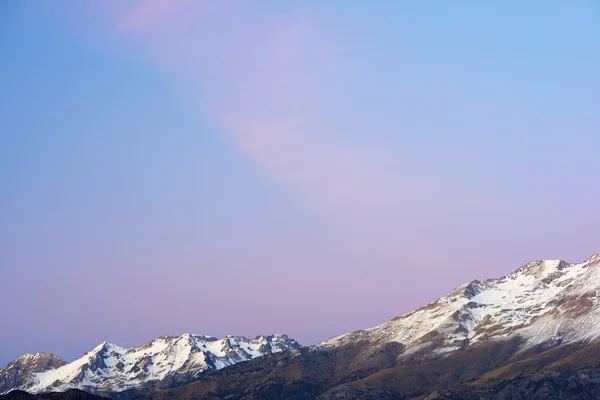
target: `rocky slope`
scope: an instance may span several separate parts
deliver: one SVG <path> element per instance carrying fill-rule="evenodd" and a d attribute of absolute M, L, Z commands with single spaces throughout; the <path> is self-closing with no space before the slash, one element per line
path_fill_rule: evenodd
<path fill-rule="evenodd" d="M 51 369 L 32 371 L 18 380 L 16 385 L 4 387 L 4 392 L 14 388 L 32 393 L 57 392 L 75 388 L 97 394 L 114 394 L 130 390 L 148 390 L 176 386 L 182 383 L 189 382 L 209 372 L 264 355 L 301 347 L 296 341 L 286 335 L 259 336 L 253 339 L 231 336 L 219 339 L 213 337 L 185 334 L 179 337 L 164 336 L 136 348 L 126 349 L 110 343 L 104 342 L 74 362 Z"/>
<path fill-rule="evenodd" d="M 562 399 L 596 399 L 600 397 L 600 345 L 595 344 L 582 347 L 579 343 L 562 345 L 537 353 L 533 351 L 519 352 L 499 363 L 495 360 L 505 357 L 509 352 L 496 353 L 499 342 L 492 347 L 488 345 L 474 346 L 493 354 L 494 363 L 500 365 L 489 369 L 485 368 L 485 353 L 480 351 L 478 357 L 469 356 L 470 349 L 463 353 L 456 353 L 448 357 L 415 365 L 403 365 L 379 372 L 363 380 L 338 386 L 320 396 L 319 400 L 380 398 L 385 399 L 453 400 L 495 399 L 499 400 Z"/>
<path fill-rule="evenodd" d="M 13 361 L 4 369 L 0 369 L 0 394 L 14 388 L 19 387 L 24 384 L 27 379 L 35 374 L 55 369 L 67 364 L 66 362 L 53 354 L 45 353 L 40 353 L 36 354 L 27 354 L 19 357 Z"/>
<path fill-rule="evenodd" d="M 600 347 L 598 343 L 582 346 L 579 342 L 563 345 L 507 363 L 501 367 L 488 372 L 476 378 L 445 390 L 432 393 L 426 396 L 427 400 L 452 398 L 457 399 L 481 398 L 496 399 L 595 399 L 600 398 Z"/>
<path fill-rule="evenodd" d="M 398 317 L 378 327 L 349 334 L 326 341 L 319 347 L 327 349 L 358 341 L 368 341 L 373 349 L 391 343 L 402 344 L 402 360 L 419 360 L 434 359 L 479 343 L 517 336 L 524 339 L 523 348 L 545 343 L 549 346 L 575 341 L 595 340 L 600 334 L 600 253 L 582 263 L 570 264 L 563 261 L 545 261 L 531 262 L 513 273 L 501 278 L 482 281 L 476 280 L 455 289 L 452 293 L 409 314 Z"/>
<path fill-rule="evenodd" d="M 159 390 L 133 393 L 139 397 L 156 400 L 205 399 L 416 399 L 425 400 L 461 398 L 511 399 L 560 398 L 589 399 L 598 398 L 600 381 L 600 306 L 600 253 L 581 263 L 558 261 L 532 262 L 502 278 L 471 282 L 460 286 L 447 295 L 417 310 L 370 329 L 356 331 L 311 347 L 301 348 L 288 337 L 258 338 L 251 342 L 241 338 L 218 339 L 186 335 L 176 338 L 161 338 L 135 349 L 124 349 L 106 342 L 76 362 L 51 371 L 35 374 L 23 387 L 33 391 L 58 390 L 77 387 L 118 398 L 130 395 L 125 389 L 140 387 Z"/>
<path fill-rule="evenodd" d="M 157 392 L 154 397 L 162 399 L 222 398 L 228 396 L 247 399 L 366 398 L 423 398 L 437 391 L 460 386 L 507 366 L 527 366 L 532 371 L 544 371 L 534 362 L 540 354 L 558 361 L 574 349 L 591 348 L 600 334 L 600 255 L 595 255 L 584 262 L 571 264 L 563 261 L 543 261 L 533 262 L 502 278 L 471 282 L 460 286 L 449 294 L 413 312 L 396 318 L 377 327 L 352 333 L 328 340 L 320 345 L 273 355 L 218 371 L 196 382 L 175 389 Z M 480 386 L 463 390 L 488 390 Z"/>

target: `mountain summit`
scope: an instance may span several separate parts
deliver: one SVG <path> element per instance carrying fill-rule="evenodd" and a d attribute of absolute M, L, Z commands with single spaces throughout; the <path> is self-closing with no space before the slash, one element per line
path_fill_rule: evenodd
<path fill-rule="evenodd" d="M 597 254 L 584 262 L 571 264 L 560 260 L 530 262 L 513 273 L 498 279 L 476 280 L 458 287 L 449 294 L 413 312 L 396 318 L 380 326 L 331 339 L 322 344 L 322 348 L 336 347 L 358 340 L 368 341 L 372 347 L 388 343 L 399 343 L 404 348 L 398 356 L 402 359 L 434 359 L 485 342 L 519 336 L 523 341 L 522 348 L 543 344 L 551 346 L 561 343 L 594 339 L 600 335 L 600 297 L 600 258 Z"/>
<path fill-rule="evenodd" d="M 257 337 L 252 339 L 236 336 L 227 336 L 222 339 L 206 336 L 185 334 L 178 337 L 162 336 L 139 347 L 126 349 L 108 342 L 102 343 L 79 359 L 68 364 L 56 358 L 53 363 L 47 362 L 41 368 L 35 364 L 27 369 L 20 368 L 20 373 L 0 387 L 0 393 L 16 389 L 24 390 L 33 393 L 64 391 L 70 389 L 79 389 L 98 394 L 104 394 L 142 388 L 146 390 L 155 388 L 170 387 L 193 380 L 209 372 L 264 355 L 301 347 L 295 340 L 284 334 Z M 14 365 L 23 365 L 23 356 L 11 363 L 0 375 L 15 369 Z"/>
<path fill-rule="evenodd" d="M 45 353 L 38 353 L 36 354 L 26 354 L 19 357 L 7 365 L 6 369 L 0 369 L 0 393 L 19 387 L 24 381 L 35 374 L 41 373 L 58 368 L 68 363 L 53 354 Z"/>
<path fill-rule="evenodd" d="M 476 280 L 459 286 L 447 295 L 412 312 L 395 318 L 379 326 L 336 337 L 314 346 L 261 358 L 223 369 L 193 383 L 167 391 L 157 391 L 153 397 L 160 400 L 209 398 L 286 399 L 428 399 L 467 398 L 478 393 L 487 398 L 527 399 L 531 398 L 578 399 L 598 398 L 600 394 L 597 383 L 600 376 L 600 364 L 596 362 L 600 356 L 600 256 L 596 255 L 581 263 L 552 260 L 531 262 L 512 273 L 499 279 Z"/>
<path fill-rule="evenodd" d="M 527 399 L 531 398 L 578 399 L 600 398 L 600 362 L 600 254 L 580 263 L 551 260 L 530 262 L 509 275 L 495 279 L 475 280 L 457 287 L 447 295 L 412 312 L 395 318 L 376 327 L 352 332 L 309 347 L 301 347 L 285 334 L 249 339 L 229 336 L 223 339 L 188 334 L 177 337 L 162 337 L 137 348 L 127 349 L 105 342 L 75 362 L 53 369 L 31 373 L 19 384 L 12 387 L 34 392 L 59 391 L 75 388 L 119 398 L 144 392 L 144 396 L 158 400 L 237 398 L 254 399 L 403 399 L 498 398 Z"/>

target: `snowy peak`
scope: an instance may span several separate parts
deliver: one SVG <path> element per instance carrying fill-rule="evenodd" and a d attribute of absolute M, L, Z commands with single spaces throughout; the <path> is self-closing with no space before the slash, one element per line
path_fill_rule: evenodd
<path fill-rule="evenodd" d="M 53 354 L 47 353 L 38 353 L 34 354 L 28 354 L 22 355 L 13 361 L 9 363 L 5 369 L 0 369 L 0 393 L 5 392 L 24 383 L 27 378 L 36 373 L 40 373 L 60 367 L 66 364 L 66 362 Z"/>
<path fill-rule="evenodd" d="M 585 264 L 586 263 L 591 266 L 594 265 L 594 266 L 600 264 L 600 253 L 596 253 L 586 260 Z"/>
<path fill-rule="evenodd" d="M 532 276 L 538 278 L 552 274 L 558 271 L 561 271 L 570 266 L 570 264 L 562 260 L 544 260 L 540 261 L 530 262 L 513 273 L 508 276 L 519 276 L 517 275 Z"/>
<path fill-rule="evenodd" d="M 581 263 L 570 263 L 559 260 L 551 260 L 530 262 L 509 275 L 496 279 L 476 280 L 460 286 L 446 296 L 415 311 L 396 318 L 377 327 L 331 339 L 323 343 L 320 347 L 333 347 L 343 345 L 359 339 L 368 341 L 375 347 L 393 343 L 400 344 L 404 349 L 400 357 L 410 357 L 418 359 L 437 358 L 479 343 L 518 337 L 522 340 L 522 348 L 543 344 L 554 345 L 561 343 L 579 341 L 592 341 L 600 338 L 600 267 L 600 253 Z"/>
<path fill-rule="evenodd" d="M 295 340 L 286 335 L 260 336 L 252 339 L 236 336 L 228 336 L 222 339 L 201 335 L 184 334 L 178 337 L 162 336 L 136 348 L 124 348 L 108 342 L 103 342 L 80 358 L 71 363 L 58 365 L 53 369 L 34 371 L 19 382 L 4 388 L 3 393 L 14 388 L 36 393 L 51 391 L 63 391 L 75 388 L 98 394 L 105 394 L 132 389 L 150 389 L 175 386 L 201 376 L 211 371 L 217 370 L 236 363 L 249 360 L 263 355 L 300 347 Z"/>
<path fill-rule="evenodd" d="M 34 372 L 39 372 L 55 368 L 62 365 L 66 364 L 66 362 L 60 358 L 50 353 L 37 353 L 33 354 L 25 354 L 20 356 L 9 364 L 3 371 L 9 371 L 19 369 L 27 369 Z"/>

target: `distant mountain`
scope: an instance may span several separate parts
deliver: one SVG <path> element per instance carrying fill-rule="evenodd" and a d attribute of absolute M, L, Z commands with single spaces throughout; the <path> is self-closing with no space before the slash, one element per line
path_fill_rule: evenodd
<path fill-rule="evenodd" d="M 79 359 L 68 364 L 52 355 L 23 356 L 11 363 L 0 373 L 0 377 L 6 376 L 5 385 L 0 388 L 0 393 L 16 389 L 34 393 L 67 391 L 74 388 L 97 394 L 116 394 L 127 390 L 144 391 L 159 388 L 173 387 L 194 380 L 209 372 L 264 355 L 301 347 L 295 340 L 286 335 L 259 336 L 253 339 L 231 336 L 219 339 L 213 337 L 185 334 L 178 337 L 163 336 L 139 347 L 127 349 L 107 342 L 102 343 Z"/>
<path fill-rule="evenodd" d="M 370 329 L 357 331 L 331 339 L 319 345 L 271 355 L 212 373 L 200 380 L 177 388 L 153 393 L 154 399 L 214 399 L 227 397 L 250 399 L 438 399 L 465 398 L 516 399 L 589 399 L 600 397 L 600 349 L 600 253 L 581 263 L 569 263 L 557 260 L 532 262 L 502 278 L 471 282 L 458 287 L 449 294 L 417 310 Z"/>
<path fill-rule="evenodd" d="M 37 372 L 24 379 L 19 388 L 34 392 L 59 391 L 74 387 L 120 399 L 131 397 L 148 400 L 235 399 L 313 399 L 326 400 L 391 399 L 440 400 L 463 399 L 576 399 L 587 400 L 600 398 L 600 253 L 581 263 L 569 263 L 557 260 L 532 262 L 502 278 L 471 282 L 460 286 L 447 295 L 408 314 L 397 317 L 379 326 L 346 334 L 310 347 L 302 347 L 285 335 L 249 339 L 230 337 L 221 340 L 200 336 L 163 337 L 138 348 L 124 349 L 105 342 L 77 361 L 45 372 Z"/>
<path fill-rule="evenodd" d="M 5 369 L 0 369 L 0 394 L 14 388 L 20 387 L 29 378 L 35 374 L 41 373 L 61 367 L 67 363 L 55 355 L 47 353 L 40 353 L 36 354 L 28 354 L 20 356 L 15 360 L 9 363 Z"/>
<path fill-rule="evenodd" d="M 600 253 L 582 263 L 572 264 L 557 260 L 531 262 L 516 271 L 502 278 L 482 281 L 476 280 L 458 287 L 448 295 L 413 312 L 396 318 L 378 327 L 348 334 L 327 341 L 318 347 L 324 349 L 334 349 L 351 343 L 368 342 L 368 350 L 372 352 L 395 343 L 401 346 L 398 353 L 400 360 L 412 362 L 433 359 L 486 342 L 518 337 L 523 340 L 522 349 L 542 344 L 548 348 L 563 343 L 595 340 L 600 334 Z"/>

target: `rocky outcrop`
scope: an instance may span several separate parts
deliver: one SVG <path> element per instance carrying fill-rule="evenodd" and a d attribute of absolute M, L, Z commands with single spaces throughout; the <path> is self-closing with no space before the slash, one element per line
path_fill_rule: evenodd
<path fill-rule="evenodd" d="M 35 354 L 27 354 L 19 357 L 7 365 L 6 369 L 0 369 L 0 394 L 23 385 L 35 374 L 55 369 L 67 364 L 64 360 L 50 353 L 39 353 Z"/>

